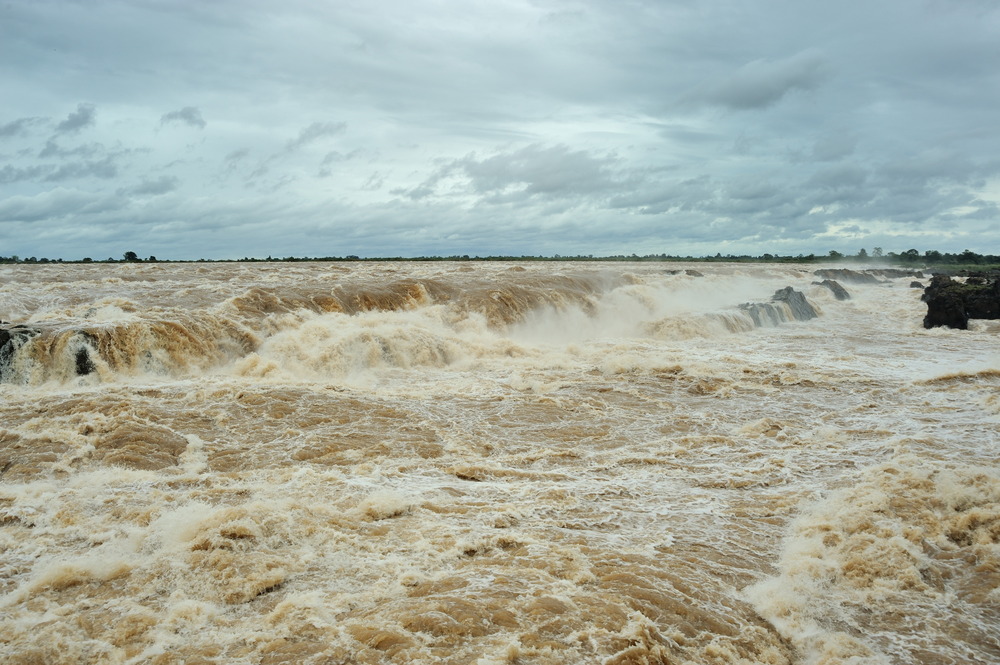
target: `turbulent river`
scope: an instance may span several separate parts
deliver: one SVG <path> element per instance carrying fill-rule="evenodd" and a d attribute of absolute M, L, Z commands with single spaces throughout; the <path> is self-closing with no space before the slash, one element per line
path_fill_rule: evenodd
<path fill-rule="evenodd" d="M 0 266 L 0 316 L 11 333 L 0 362 L 0 660 L 12 664 L 402 663 L 537 664 L 963 664 L 1000 662 L 1000 322 L 973 321 L 969 331 L 921 328 L 925 308 L 911 276 L 842 283 L 852 298 L 839 301 L 808 265 L 433 262 L 429 263 L 232 263 Z M 770 298 L 789 285 L 818 316 L 798 319 L 791 304 Z"/>

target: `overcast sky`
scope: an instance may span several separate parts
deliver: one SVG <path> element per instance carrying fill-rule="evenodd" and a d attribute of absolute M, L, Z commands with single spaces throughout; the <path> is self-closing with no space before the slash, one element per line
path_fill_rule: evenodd
<path fill-rule="evenodd" d="M 906 249 L 1000 253 L 1000 2 L 986 0 L 193 0 L 15 0 L 0 7 L 0 255 L 118 258 L 126 251 L 168 259 L 286 256 L 379 256 L 525 254 L 798 254 Z"/>

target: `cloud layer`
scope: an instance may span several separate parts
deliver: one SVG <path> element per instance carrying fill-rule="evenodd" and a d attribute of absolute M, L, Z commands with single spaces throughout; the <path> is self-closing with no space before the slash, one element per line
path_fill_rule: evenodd
<path fill-rule="evenodd" d="M 181 3 L 53 0 L 0 7 L 0 82 L 7 98 L 0 112 L 0 256 L 117 257 L 125 251 L 175 258 L 310 255 L 759 253 L 804 254 L 870 248 L 1000 252 L 1000 144 L 995 118 L 1000 99 L 995 63 L 1000 62 L 1000 9 L 981 2 L 792 3 L 661 0 L 609 3 L 592 0 L 470 1 L 448 11 L 430 1 L 246 2 Z"/>

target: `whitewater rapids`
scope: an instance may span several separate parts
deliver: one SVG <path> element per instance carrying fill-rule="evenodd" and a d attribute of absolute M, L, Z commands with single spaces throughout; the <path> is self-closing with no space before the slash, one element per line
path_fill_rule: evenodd
<path fill-rule="evenodd" d="M 11 340 L 0 371 L 0 663 L 140 664 L 246 663 L 831 664 L 1000 663 L 1000 322 L 973 321 L 970 331 L 921 328 L 924 307 L 910 277 L 844 284 L 852 298 L 839 302 L 808 265 L 617 263 L 303 263 L 0 265 L 0 319 L 32 332 Z M 803 294 L 817 317 L 799 321 L 781 302 L 762 320 L 743 304 L 765 302 L 788 285 Z"/>

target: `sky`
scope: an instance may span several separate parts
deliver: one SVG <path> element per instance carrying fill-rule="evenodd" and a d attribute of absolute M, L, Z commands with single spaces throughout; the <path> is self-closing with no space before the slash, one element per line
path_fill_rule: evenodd
<path fill-rule="evenodd" d="M 0 256 L 119 259 L 125 251 L 165 259 L 313 256 L 585 255 L 854 254 L 861 250 L 1000 253 L 1000 7 L 995 0 L 551 0 L 13 0 L 0 4 Z"/>

